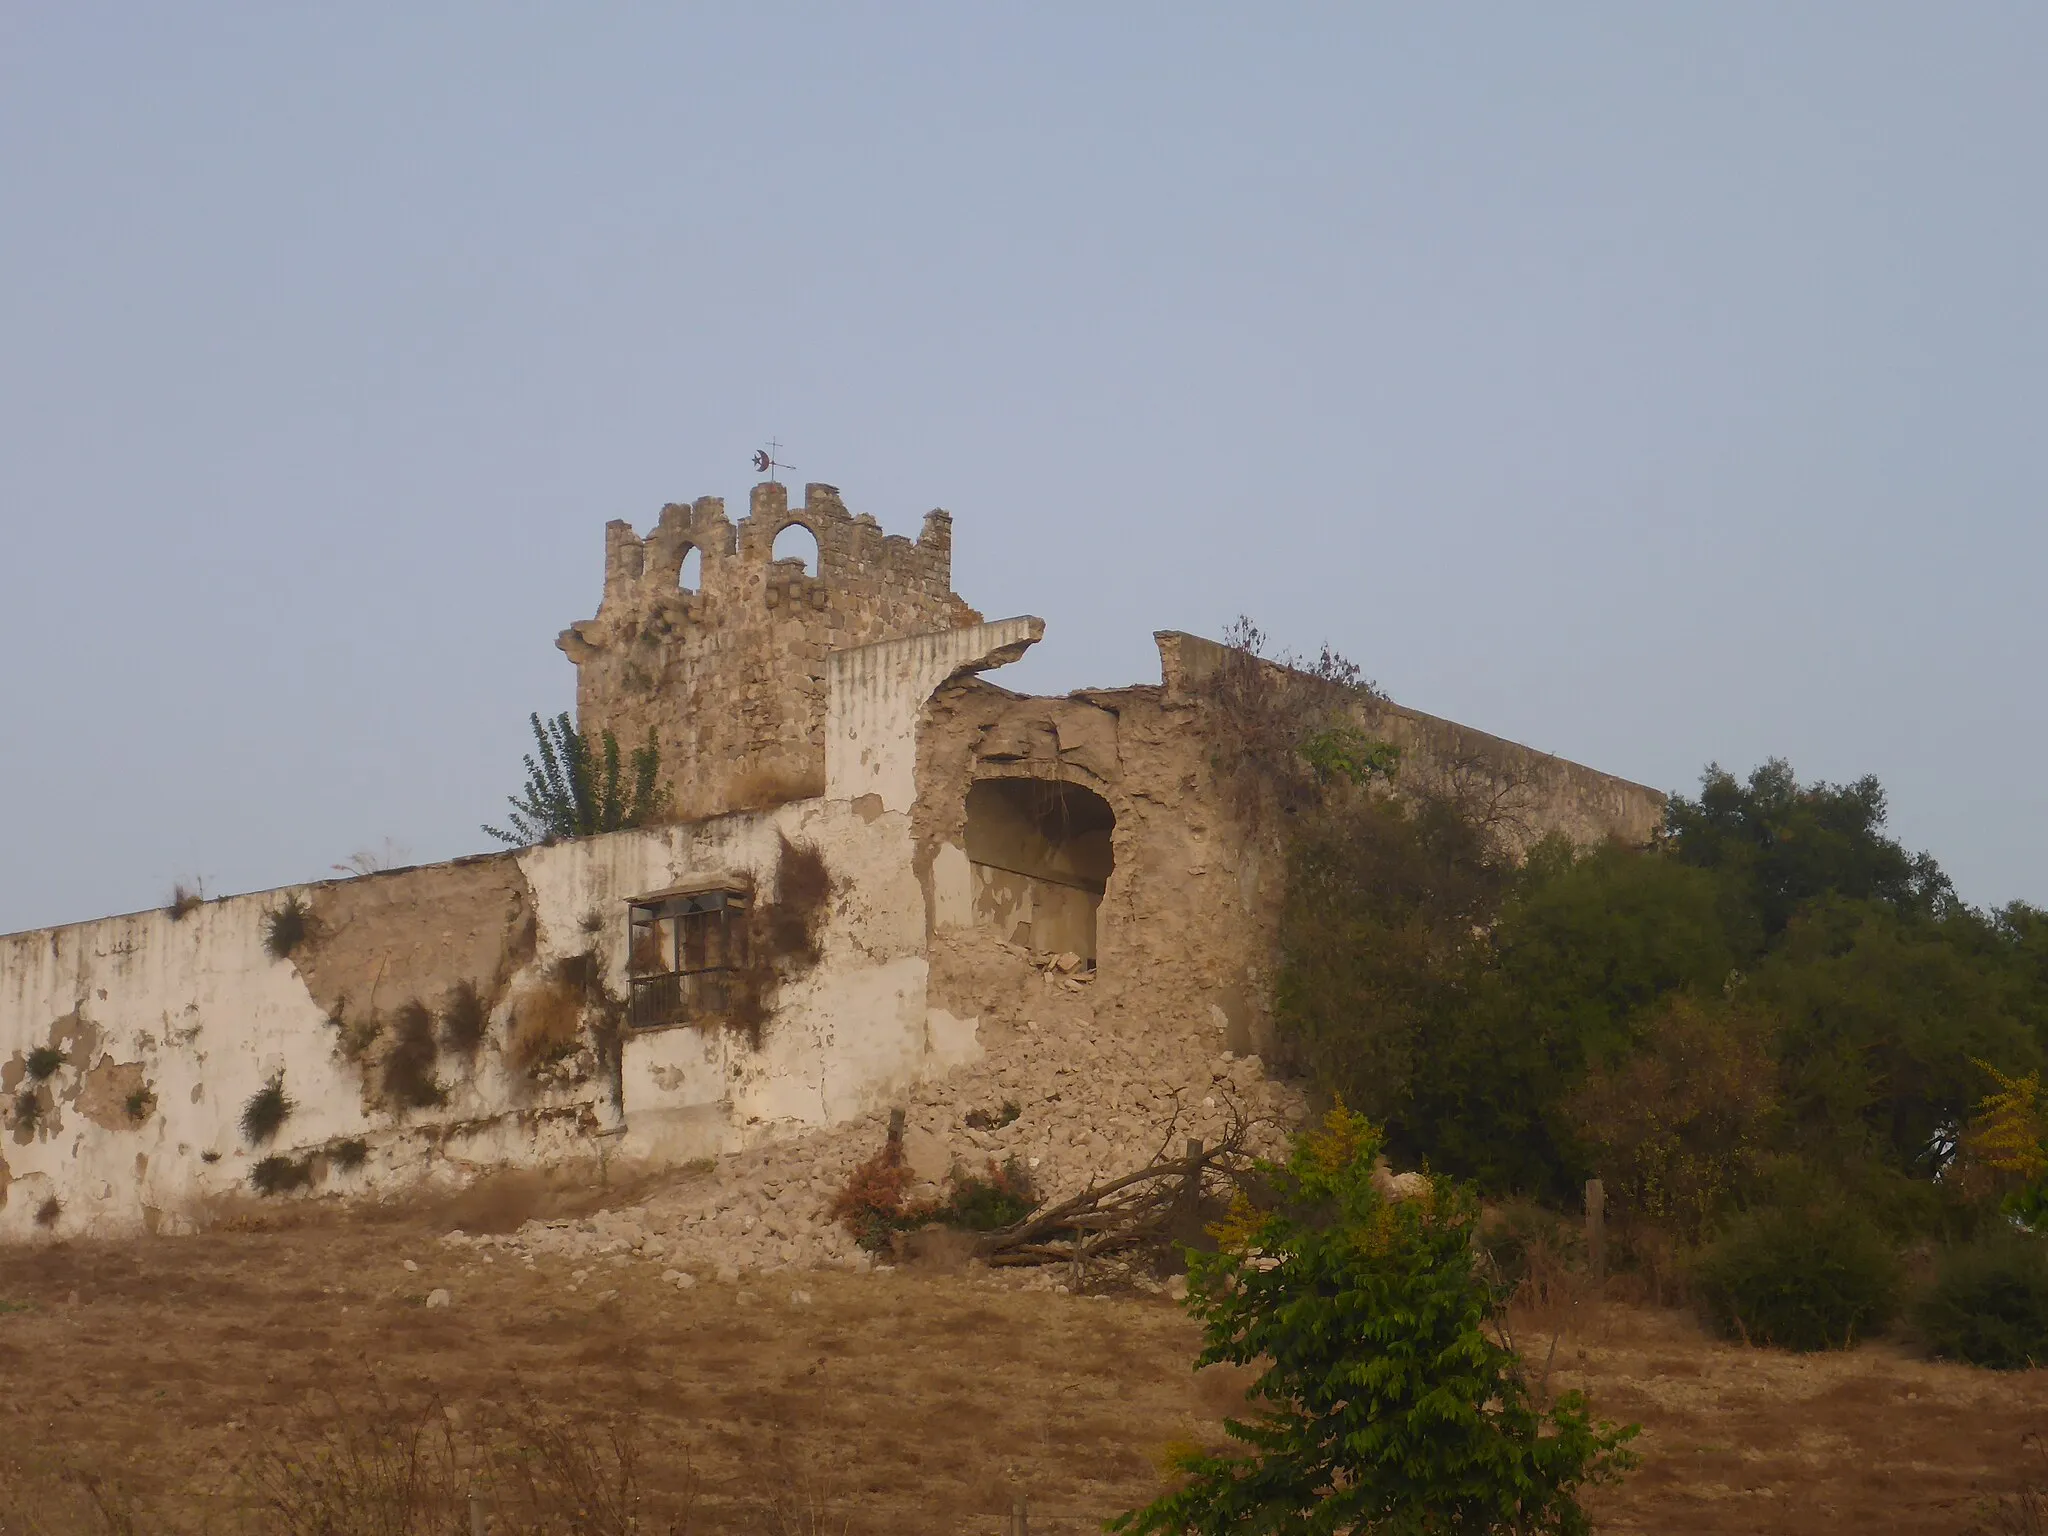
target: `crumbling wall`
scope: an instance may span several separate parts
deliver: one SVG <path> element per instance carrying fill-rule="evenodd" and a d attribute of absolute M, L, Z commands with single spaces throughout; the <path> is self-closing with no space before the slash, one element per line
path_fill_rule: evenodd
<path fill-rule="evenodd" d="M 1035 1022 L 1086 1023 L 1107 1037 L 1135 1031 L 1209 1029 L 1218 1048 L 1271 1056 L 1270 965 L 1284 878 L 1283 828 L 1248 823 L 1218 773 L 1205 681 L 1228 653 L 1213 642 L 1162 632 L 1162 685 L 1085 691 L 1064 699 L 1022 697 L 974 679 L 954 681 L 934 695 L 919 742 L 916 835 L 931 932 L 931 1006 L 976 1025 L 990 1041 Z M 970 848 L 966 808 L 975 783 L 1003 777 L 1084 786 L 1113 807 L 1112 864 L 1096 916 L 1096 965 L 1091 973 L 992 917 Z M 1664 797 L 1651 789 L 1381 700 L 1360 698 L 1349 706 L 1366 734 L 1402 747 L 1401 782 L 1457 789 L 1498 820 L 1499 831 L 1516 847 L 1556 831 L 1584 844 L 1609 837 L 1645 841 L 1661 819 Z"/>
<path fill-rule="evenodd" d="M 1399 784 L 1454 791 L 1493 818 L 1497 829 L 1512 847 L 1523 850 L 1548 833 L 1562 833 L 1582 846 L 1612 838 L 1635 844 L 1646 843 L 1662 822 L 1666 797 L 1657 790 L 1381 698 L 1353 696 L 1346 708 L 1366 736 L 1401 749 Z M 1222 644 L 1183 633 L 1163 630 L 1154 635 L 1161 655 L 1164 695 L 1169 704 L 1201 706 L 1205 685 L 1233 654 Z"/>
<path fill-rule="evenodd" d="M 849 514 L 835 487 L 812 483 L 793 510 L 780 483 L 755 486 L 748 516 L 732 524 L 719 497 L 668 507 L 644 540 L 623 520 L 608 524 L 604 596 L 596 616 L 563 632 L 557 643 L 578 669 L 578 720 L 585 731 L 612 730 L 624 750 L 639 746 L 653 727 L 678 818 L 691 819 L 820 795 L 824 788 L 827 656 L 850 647 L 976 624 L 981 618 L 951 591 L 951 517 L 941 510 L 927 514 L 917 541 L 883 533 L 873 517 Z M 807 573 L 801 561 L 772 559 L 775 538 L 791 524 L 807 528 L 818 542 L 817 570 Z M 702 568 L 693 590 L 680 585 L 692 550 Z"/>
<path fill-rule="evenodd" d="M 263 1158 L 312 1195 L 374 1196 L 470 1177 L 486 1168 L 631 1156 L 686 1157 L 734 1149 L 787 1123 L 818 1124 L 863 1110 L 918 1077 L 928 1052 L 921 905 L 909 862 L 907 817 L 871 817 L 815 799 L 777 809 L 204 903 L 178 919 L 161 910 L 0 938 L 0 1239 L 190 1229 L 254 1195 L 252 1180 Z M 816 962 L 781 984 L 773 1019 L 753 1036 L 714 1025 L 679 1027 L 622 1039 L 627 898 L 709 870 L 737 870 L 773 894 L 785 842 L 821 851 L 835 879 Z M 530 1015 L 562 1006 L 564 977 L 573 977 L 570 1047 L 557 1057 L 534 1061 L 511 1047 Z M 293 1107 L 272 1139 L 252 1143 L 240 1121 L 253 1094 L 278 1079 Z M 295 899 L 307 914 L 304 935 L 282 959 L 265 947 L 273 916 Z M 467 990 L 482 1011 L 467 1050 L 452 1035 L 453 1000 Z M 675 1080 L 674 1062 L 692 1054 L 712 1069 L 687 1086 Z M 388 1064 L 407 1049 L 409 1076 L 395 1081 Z"/>
<path fill-rule="evenodd" d="M 387 1194 L 500 1166 L 629 1156 L 661 1161 L 699 1157 L 871 1112 L 919 1080 L 978 1056 L 974 1027 L 928 1006 L 925 902 L 915 863 L 908 773 L 922 706 L 935 686 L 1018 655 L 1043 626 L 1026 618 L 853 649 L 830 658 L 834 793 L 750 812 L 298 887 L 0 938 L 0 1238 L 192 1228 L 251 1193 L 264 1161 L 296 1196 Z M 794 862 L 825 877 L 805 938 L 764 981 L 767 1020 L 626 1028 L 629 899 L 716 872 L 747 882 L 767 913 L 786 901 Z M 252 1140 L 241 1123 L 246 1105 L 274 1081 L 293 1105 L 272 1137 Z M 278 943 L 278 919 L 290 912 L 290 944 Z"/>

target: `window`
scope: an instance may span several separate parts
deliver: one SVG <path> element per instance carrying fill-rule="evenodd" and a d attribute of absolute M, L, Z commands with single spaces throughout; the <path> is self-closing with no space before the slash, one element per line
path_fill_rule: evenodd
<path fill-rule="evenodd" d="M 752 896 L 746 882 L 727 876 L 719 876 L 634 899 L 629 903 L 630 935 L 628 970 L 631 991 L 629 1021 L 634 1028 L 655 1027 L 720 1017 L 733 1007 L 747 961 L 747 918 Z"/>

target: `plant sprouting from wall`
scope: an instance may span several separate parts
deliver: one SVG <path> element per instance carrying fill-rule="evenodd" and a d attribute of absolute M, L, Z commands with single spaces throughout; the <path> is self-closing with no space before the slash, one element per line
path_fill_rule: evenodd
<path fill-rule="evenodd" d="M 312 1184 L 312 1164 L 310 1158 L 294 1158 L 279 1154 L 270 1154 L 261 1159 L 251 1168 L 250 1183 L 260 1195 L 278 1195 Z"/>
<path fill-rule="evenodd" d="M 53 1046 L 44 1045 L 33 1048 L 26 1054 L 25 1065 L 27 1077 L 34 1082 L 44 1082 L 51 1077 L 63 1066 L 65 1059 L 63 1051 Z"/>
<path fill-rule="evenodd" d="M 449 1051 L 466 1061 L 473 1060 L 489 1029 L 489 1010 L 474 983 L 463 979 L 451 991 L 441 1017 L 441 1042 Z"/>
<path fill-rule="evenodd" d="M 173 921 L 180 921 L 204 903 L 203 883 L 196 881 L 190 884 L 180 881 L 174 884 L 171 899 L 165 910 Z"/>
<path fill-rule="evenodd" d="M 124 1100 L 124 1109 L 129 1119 L 138 1124 L 148 1119 L 157 1107 L 157 1096 L 149 1087 L 144 1086 L 131 1091 Z"/>
<path fill-rule="evenodd" d="M 297 1106 L 284 1088 L 284 1075 L 281 1069 L 245 1103 L 240 1120 L 241 1129 L 245 1140 L 252 1146 L 260 1146 L 272 1140 Z"/>
<path fill-rule="evenodd" d="M 1319 804 L 1331 788 L 1391 777 L 1399 762 L 1399 749 L 1369 737 L 1353 720 L 1351 710 L 1361 702 L 1385 697 L 1359 667 L 1325 645 L 1315 660 L 1268 652 L 1266 635 L 1249 618 L 1241 617 L 1226 628 L 1219 666 L 1198 685 L 1207 703 L 1212 766 L 1241 819 L 1258 822 L 1272 812 L 1296 812 Z"/>
<path fill-rule="evenodd" d="M 432 1016 L 423 1004 L 413 999 L 398 1010 L 393 1019 L 393 1042 L 382 1065 L 381 1080 L 385 1096 L 398 1110 L 439 1107 L 447 1102 L 448 1091 L 435 1074 L 438 1052 Z"/>
<path fill-rule="evenodd" d="M 327 1155 L 333 1167 L 342 1172 L 352 1172 L 360 1168 L 367 1161 L 369 1150 L 367 1141 L 360 1137 L 338 1139 L 328 1145 Z"/>
<path fill-rule="evenodd" d="M 16 1128 L 32 1132 L 39 1126 L 42 1118 L 42 1107 L 39 1094 L 33 1086 L 24 1086 L 17 1095 L 14 1102 L 13 1117 Z"/>
<path fill-rule="evenodd" d="M 510 797 L 510 831 L 486 825 L 482 828 L 489 836 L 514 847 L 542 844 L 649 824 L 665 813 L 668 797 L 659 784 L 660 750 L 651 726 L 645 743 L 623 761 L 616 737 L 608 730 L 594 737 L 577 729 L 565 712 L 544 722 L 537 713 L 529 716 L 538 752 L 524 757 L 527 776 L 522 795 Z"/>
<path fill-rule="evenodd" d="M 264 947 L 273 959 L 284 960 L 308 937 L 311 924 L 310 908 L 297 893 L 291 893 L 280 906 L 266 915 L 264 921 Z"/>

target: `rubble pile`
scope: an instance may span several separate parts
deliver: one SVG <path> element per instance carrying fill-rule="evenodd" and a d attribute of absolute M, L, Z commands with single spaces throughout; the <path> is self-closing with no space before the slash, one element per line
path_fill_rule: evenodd
<path fill-rule="evenodd" d="M 1248 1144 L 1255 1153 L 1277 1154 L 1305 1111 L 1298 1091 L 1265 1075 L 1259 1058 L 1216 1051 L 1213 1037 L 1100 1035 L 1090 1023 L 1047 1019 L 1004 1032 L 979 1061 L 915 1088 L 899 1106 L 907 1116 L 901 1152 L 912 1177 L 911 1204 L 937 1199 L 952 1173 L 980 1174 L 1015 1158 L 1043 1198 L 1054 1201 L 1143 1166 L 1158 1155 L 1179 1156 L 1188 1138 L 1219 1142 L 1235 1117 L 1256 1121 Z M 822 1267 L 865 1269 L 874 1261 L 827 1212 L 855 1167 L 881 1150 L 888 1134 L 889 1106 L 855 1121 L 719 1158 L 709 1171 L 657 1192 L 641 1204 L 575 1220 L 535 1221 L 501 1238 L 449 1235 L 451 1244 L 485 1246 L 527 1257 L 555 1255 L 584 1263 L 571 1281 L 637 1261 L 660 1266 L 671 1284 Z"/>

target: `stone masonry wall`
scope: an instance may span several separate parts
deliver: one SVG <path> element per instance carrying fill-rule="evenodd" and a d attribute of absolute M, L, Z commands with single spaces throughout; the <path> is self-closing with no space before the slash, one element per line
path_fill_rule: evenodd
<path fill-rule="evenodd" d="M 1240 820 L 1214 770 L 1201 677 L 1224 649 L 1190 635 L 1159 634 L 1164 684 L 1026 698 L 974 679 L 954 681 L 933 696 L 919 740 L 919 799 L 912 826 L 930 911 L 931 1006 L 977 1024 L 990 1050 L 1030 1023 L 1058 1021 L 1103 1039 L 1153 1032 L 1200 1033 L 1214 1049 L 1274 1057 L 1269 970 L 1285 875 L 1285 851 L 1277 831 L 1253 832 Z M 1090 789 L 1111 805 L 1113 866 L 1097 916 L 1097 968 L 1041 977 L 1032 960 L 976 919 L 965 836 L 967 790 L 976 780 L 1007 777 L 1061 781 Z M 1609 838 L 1646 841 L 1661 817 L 1664 797 L 1651 789 L 1384 701 L 1358 704 L 1362 728 L 1403 748 L 1402 781 L 1423 786 L 1454 781 L 1500 811 L 1502 833 L 1521 846 L 1556 831 L 1582 844 Z"/>
<path fill-rule="evenodd" d="M 612 730 L 624 752 L 642 744 L 653 727 L 677 817 L 689 819 L 765 807 L 821 793 L 824 779 L 827 655 L 852 647 L 975 624 L 981 620 L 950 588 L 951 518 L 941 510 L 927 514 L 917 541 L 884 533 L 873 517 L 849 514 L 835 487 L 810 483 L 800 507 L 789 507 L 786 488 L 772 481 L 753 488 L 748 516 L 732 524 L 719 497 L 665 506 L 656 527 L 643 539 L 623 520 L 608 524 L 604 596 L 596 617 L 565 630 L 556 642 L 578 668 L 578 715 L 582 730 Z M 791 524 L 807 528 L 818 542 L 818 570 L 808 574 L 801 560 L 771 558 L 776 537 Z M 681 585 L 686 559 L 695 549 L 702 567 L 694 589 Z"/>

